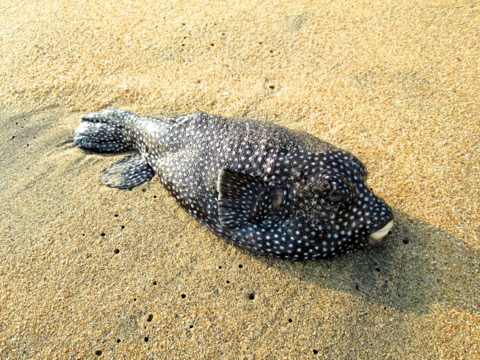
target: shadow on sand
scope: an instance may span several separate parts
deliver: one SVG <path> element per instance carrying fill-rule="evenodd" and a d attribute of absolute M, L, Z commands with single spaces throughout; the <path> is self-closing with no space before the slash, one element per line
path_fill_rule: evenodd
<path fill-rule="evenodd" d="M 395 226 L 382 248 L 364 252 L 359 252 L 336 259 L 305 262 L 294 262 L 263 259 L 270 266 L 277 267 L 287 275 L 298 277 L 306 281 L 318 284 L 320 288 L 324 287 L 352 293 L 362 297 L 369 302 L 401 310 L 406 310 L 421 313 L 428 312 L 429 304 L 437 303 L 472 312 L 477 312 L 479 304 L 478 296 L 480 292 L 478 274 L 479 252 L 465 244 L 453 235 L 399 211 L 395 211 Z"/>

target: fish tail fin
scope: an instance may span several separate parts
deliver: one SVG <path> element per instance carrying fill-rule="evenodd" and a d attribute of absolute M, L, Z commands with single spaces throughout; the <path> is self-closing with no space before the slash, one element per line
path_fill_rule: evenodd
<path fill-rule="evenodd" d="M 122 152 L 134 149 L 133 143 L 130 140 L 126 130 L 127 122 L 137 116 L 130 112 L 117 109 L 106 109 L 99 112 L 82 115 L 82 121 L 75 131 L 73 138 L 75 146 L 85 150 L 103 153 L 109 153 Z"/>

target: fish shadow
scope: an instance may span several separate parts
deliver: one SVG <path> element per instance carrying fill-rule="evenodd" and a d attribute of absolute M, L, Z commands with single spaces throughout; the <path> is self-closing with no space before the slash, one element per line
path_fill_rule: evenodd
<path fill-rule="evenodd" d="M 362 298 L 368 302 L 396 309 L 424 313 L 429 312 L 429 304 L 439 303 L 459 309 L 475 312 L 479 304 L 474 295 L 479 291 L 477 270 L 479 265 L 479 251 L 469 246 L 451 234 L 399 211 L 395 211 L 395 225 L 384 246 L 373 250 L 353 253 L 336 259 L 304 262 L 279 261 L 272 259 L 262 259 L 268 266 L 279 268 L 285 275 L 298 278 L 322 287 L 351 293 Z"/>

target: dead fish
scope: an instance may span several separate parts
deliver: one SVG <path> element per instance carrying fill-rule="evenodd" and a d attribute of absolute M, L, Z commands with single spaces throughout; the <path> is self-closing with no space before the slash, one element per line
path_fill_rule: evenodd
<path fill-rule="evenodd" d="M 392 209 L 366 186 L 367 171 L 364 166 L 354 155 L 306 133 L 292 131 L 272 124 L 250 120 L 225 118 L 200 112 L 159 119 L 139 116 L 125 110 L 107 109 L 99 112 L 84 115 L 74 135 L 74 144 L 84 150 L 109 153 L 135 150 L 140 154 L 125 157 L 102 172 L 101 181 L 108 186 L 124 189 L 132 188 L 150 180 L 156 173 L 167 190 L 188 213 L 221 237 L 241 247 L 256 253 L 288 259 L 301 260 L 333 257 L 360 249 L 376 247 L 381 244 L 393 225 Z"/>

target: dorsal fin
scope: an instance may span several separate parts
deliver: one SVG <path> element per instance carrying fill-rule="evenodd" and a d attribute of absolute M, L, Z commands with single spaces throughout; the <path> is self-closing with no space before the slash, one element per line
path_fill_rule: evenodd
<path fill-rule="evenodd" d="M 218 213 L 221 224 L 227 227 L 232 228 L 240 226 L 248 222 L 262 219 L 267 217 L 281 206 L 283 198 L 283 190 L 278 188 L 273 188 L 257 177 L 227 169 L 223 169 L 219 172 L 217 186 L 218 194 Z"/>

